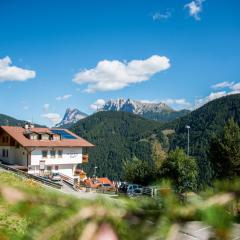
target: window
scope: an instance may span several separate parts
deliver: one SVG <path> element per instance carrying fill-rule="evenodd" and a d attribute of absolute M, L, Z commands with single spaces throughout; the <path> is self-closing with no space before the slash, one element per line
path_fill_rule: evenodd
<path fill-rule="evenodd" d="M 51 150 L 50 153 L 51 158 L 55 158 L 56 154 L 56 151 L 55 150 Z"/>
<path fill-rule="evenodd" d="M 62 150 L 58 150 L 58 157 L 61 158 L 62 158 L 63 152 Z"/>
<path fill-rule="evenodd" d="M 38 135 L 34 133 L 32 134 L 30 134 L 30 139 L 33 140 L 38 140 Z"/>
<path fill-rule="evenodd" d="M 82 148 L 82 154 L 88 154 L 88 148 Z"/>
<path fill-rule="evenodd" d="M 7 159 L 8 155 L 8 149 L 2 149 L 2 157 L 6 157 Z"/>
<path fill-rule="evenodd" d="M 45 150 L 43 151 L 42 152 L 42 158 L 47 158 L 48 153 L 49 152 Z"/>
<path fill-rule="evenodd" d="M 41 136 L 41 140 L 49 140 L 49 135 L 47 134 L 42 134 Z"/>
<path fill-rule="evenodd" d="M 3 144 L 4 143 L 8 143 L 9 139 L 8 136 L 3 136 L 2 139 Z"/>
<path fill-rule="evenodd" d="M 51 171 L 52 170 L 52 166 L 47 166 L 47 171 Z"/>
<path fill-rule="evenodd" d="M 55 165 L 55 170 L 58 171 L 59 170 L 59 166 L 57 165 Z"/>

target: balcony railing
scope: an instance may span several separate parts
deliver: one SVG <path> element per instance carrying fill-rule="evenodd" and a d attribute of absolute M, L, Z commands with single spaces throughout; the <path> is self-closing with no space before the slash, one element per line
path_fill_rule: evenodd
<path fill-rule="evenodd" d="M 83 154 L 82 157 L 82 162 L 84 163 L 88 163 L 89 156 L 87 155 L 89 154 Z"/>

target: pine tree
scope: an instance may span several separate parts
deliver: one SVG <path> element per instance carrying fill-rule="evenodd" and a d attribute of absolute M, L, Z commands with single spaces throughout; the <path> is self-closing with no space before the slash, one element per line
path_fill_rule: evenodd
<path fill-rule="evenodd" d="M 240 130 L 239 125 L 235 122 L 233 118 L 229 119 L 224 127 L 223 132 L 219 137 L 214 139 L 210 147 L 210 151 L 209 155 L 215 172 L 216 178 L 225 178 L 229 177 L 240 176 Z"/>

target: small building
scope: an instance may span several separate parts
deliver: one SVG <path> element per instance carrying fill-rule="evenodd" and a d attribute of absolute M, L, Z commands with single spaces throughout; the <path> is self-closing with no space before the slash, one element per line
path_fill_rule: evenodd
<path fill-rule="evenodd" d="M 28 173 L 37 174 L 43 174 L 47 172 L 55 171 L 70 177 L 74 176 L 77 165 L 88 161 L 88 149 L 94 145 L 66 129 L 52 128 L 37 128 L 27 125 L 24 127 L 4 126 L 0 126 L 0 160 L 8 164 L 17 165 L 21 167 L 25 167 Z"/>

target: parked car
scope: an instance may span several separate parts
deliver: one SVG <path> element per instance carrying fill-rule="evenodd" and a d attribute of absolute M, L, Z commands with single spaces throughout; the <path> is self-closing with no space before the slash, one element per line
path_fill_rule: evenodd
<path fill-rule="evenodd" d="M 133 197 L 137 197 L 142 195 L 142 188 L 138 188 L 134 189 L 130 194 L 129 192 L 128 196 Z"/>
<path fill-rule="evenodd" d="M 122 183 L 118 189 L 119 194 L 120 193 L 124 193 L 129 195 L 130 194 L 134 191 L 132 190 L 138 189 L 142 189 L 142 186 L 138 184 L 134 184 Z"/>
<path fill-rule="evenodd" d="M 49 179 L 53 181 L 61 181 L 61 177 L 59 173 L 55 172 L 56 173 L 52 173 L 49 175 Z"/>
<path fill-rule="evenodd" d="M 46 180 L 49 180 L 49 177 L 47 176 L 39 176 L 42 178 Z"/>
<path fill-rule="evenodd" d="M 137 184 L 129 184 L 127 187 L 127 192 L 126 190 L 127 195 L 132 195 L 136 189 L 142 189 L 142 186 Z"/>
<path fill-rule="evenodd" d="M 128 184 L 124 183 L 121 183 L 118 189 L 118 192 L 121 193 L 126 193 L 127 192 Z"/>

